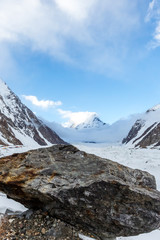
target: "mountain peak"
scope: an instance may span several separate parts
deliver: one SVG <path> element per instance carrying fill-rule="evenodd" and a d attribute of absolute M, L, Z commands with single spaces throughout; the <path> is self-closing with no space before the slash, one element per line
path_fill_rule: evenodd
<path fill-rule="evenodd" d="M 5 82 L 1 79 L 0 80 L 0 95 L 3 96 L 8 95 L 10 92 L 10 90 Z"/>
<path fill-rule="evenodd" d="M 158 110 L 160 109 L 160 104 L 158 104 L 154 106 L 146 111 L 146 113 L 147 113 Z"/>
<path fill-rule="evenodd" d="M 82 122 L 79 124 L 75 124 L 71 125 L 71 128 L 80 129 L 78 130 L 82 129 L 84 129 L 88 128 L 86 129 L 93 128 L 99 128 L 107 124 L 103 122 L 102 122 L 98 116 L 97 113 L 90 113 L 86 119 L 84 119 L 86 120 Z"/>
<path fill-rule="evenodd" d="M 0 145 L 30 145 L 34 146 L 45 145 L 59 143 L 64 143 L 62 139 L 60 139 L 56 133 L 44 124 L 35 116 L 33 112 L 24 105 L 20 100 L 10 89 L 4 81 L 0 79 Z"/>

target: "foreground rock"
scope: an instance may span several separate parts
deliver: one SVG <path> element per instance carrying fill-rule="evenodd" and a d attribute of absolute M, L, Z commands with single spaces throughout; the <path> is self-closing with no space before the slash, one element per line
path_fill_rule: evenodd
<path fill-rule="evenodd" d="M 12 156 L 0 159 L 0 190 L 4 192 L 10 197 L 22 203 L 27 207 L 41 209 L 50 213 L 50 215 L 62 220 L 76 227 L 87 231 L 103 239 L 108 237 L 125 236 L 129 236 L 151 231 L 160 227 L 160 194 L 156 189 L 156 185 L 154 177 L 146 172 L 131 169 L 114 162 L 80 151 L 76 148 L 70 145 L 57 145 L 50 148 L 45 148 L 31 151 L 21 154 L 16 154 Z"/>

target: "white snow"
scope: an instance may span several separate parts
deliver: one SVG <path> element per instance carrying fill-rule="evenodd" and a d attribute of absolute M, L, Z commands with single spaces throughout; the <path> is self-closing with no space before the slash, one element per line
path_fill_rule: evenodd
<path fill-rule="evenodd" d="M 7 86 L 3 80 L 1 78 L 0 80 L 0 95 L 3 96 L 7 96 L 10 92 Z"/>
<path fill-rule="evenodd" d="M 75 123 L 70 126 L 72 128 L 76 128 L 77 130 L 86 129 L 91 129 L 96 128 L 94 129 L 104 127 L 105 124 L 105 128 L 106 127 L 110 125 L 106 124 L 100 120 L 97 114 L 96 113 L 92 113 L 91 115 L 90 113 L 90 116 L 80 123 L 79 124 L 75 124 Z"/>
<path fill-rule="evenodd" d="M 51 144 L 47 146 L 33 145 L 25 145 L 27 146 L 21 145 L 16 145 L 4 146 L 0 145 L 0 158 L 11 155 L 15 153 L 21 153 L 26 152 L 30 150 L 38 149 L 39 148 L 43 148 L 50 147 L 51 145 Z"/>
<path fill-rule="evenodd" d="M 83 240 L 95 240 L 95 238 L 91 238 L 86 236 L 82 234 L 79 234 L 79 238 Z"/>
<path fill-rule="evenodd" d="M 18 131 L 13 128 L 11 128 L 13 133 L 14 133 L 15 137 L 20 140 L 23 144 L 24 146 L 28 146 L 28 147 L 32 146 L 34 148 L 38 148 L 39 146 L 39 144 L 31 137 L 33 134 L 31 131 L 30 135 L 29 137 L 28 135 L 27 134 L 23 134 L 23 133 Z"/>
<path fill-rule="evenodd" d="M 68 127 L 75 128 L 80 125 L 84 123 L 87 123 L 93 121 L 91 120 L 97 116 L 97 113 L 93 112 L 77 112 L 65 111 L 61 109 L 60 109 L 58 110 L 60 114 L 61 114 L 63 118 L 68 119 L 69 119 L 67 123 L 66 121 L 63 125 L 64 127 Z"/>
<path fill-rule="evenodd" d="M 6 209 L 9 209 L 13 211 L 23 211 L 27 210 L 23 205 L 11 199 L 8 199 L 5 194 L 0 193 L 0 213 L 4 213 L 3 214 L 5 213 Z"/>

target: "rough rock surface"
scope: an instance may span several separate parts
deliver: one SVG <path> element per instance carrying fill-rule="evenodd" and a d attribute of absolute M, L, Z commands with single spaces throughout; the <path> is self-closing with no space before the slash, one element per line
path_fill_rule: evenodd
<path fill-rule="evenodd" d="M 40 210 L 35 211 L 29 210 L 23 213 L 11 212 L 10 211 L 6 213 L 5 214 L 1 219 L 0 228 L 0 239 L 3 240 L 82 240 L 81 235 L 86 237 L 86 233 L 81 230 L 79 232 L 77 229 L 70 225 L 62 221 L 57 219 L 50 216 L 49 216 L 48 212 L 44 212 Z M 92 237 L 92 235 L 87 235 L 88 237 Z"/>
<path fill-rule="evenodd" d="M 126 144 L 133 139 L 136 138 L 137 135 L 140 129 L 143 127 L 144 123 L 143 121 L 140 120 L 142 119 L 138 119 L 132 127 L 127 136 L 127 137 L 122 140 L 123 145 L 125 143 Z"/>
<path fill-rule="evenodd" d="M 155 177 L 146 172 L 132 169 L 106 159 L 101 158 L 91 154 L 87 154 L 70 145 L 57 145 L 52 147 L 35 150 L 20 154 L 15 154 L 12 156 L 0 159 L 0 190 L 4 192 L 10 197 L 22 203 L 29 208 L 37 208 L 50 213 L 50 215 L 62 220 L 80 229 L 86 230 L 94 235 L 104 239 L 108 237 L 137 235 L 144 232 L 148 232 L 158 228 L 160 225 L 160 194 L 156 189 Z"/>
<path fill-rule="evenodd" d="M 149 127 L 143 134 L 140 138 L 136 140 L 142 139 L 136 144 L 136 148 L 138 145 L 138 147 L 145 148 L 149 146 L 153 146 L 155 147 L 160 146 L 160 123 L 155 123 Z"/>
<path fill-rule="evenodd" d="M 141 129 L 145 126 L 145 122 L 141 120 L 137 120 L 135 124 L 133 126 L 129 132 L 127 137 L 123 139 L 122 143 L 124 144 L 124 143 L 126 144 L 130 142 L 136 146 L 134 147 L 138 147 L 145 148 L 151 146 L 157 147 L 155 146 L 160 146 L 160 123 L 155 122 L 143 131 L 142 130 L 142 134 L 138 137 L 136 137 Z"/>

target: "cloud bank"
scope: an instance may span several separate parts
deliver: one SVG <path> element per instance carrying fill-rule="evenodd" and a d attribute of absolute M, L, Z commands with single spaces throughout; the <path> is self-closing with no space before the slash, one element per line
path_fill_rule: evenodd
<path fill-rule="evenodd" d="M 87 112 L 89 111 L 83 112 L 79 112 L 65 111 L 61 109 L 58 109 L 58 111 L 62 117 L 62 118 L 67 119 L 69 120 L 62 125 L 65 127 L 69 127 L 73 126 L 75 127 L 82 123 L 87 121 L 88 120 L 92 117 L 96 115 L 97 117 L 97 113 L 93 112 Z"/>
<path fill-rule="evenodd" d="M 20 46 L 26 46 L 34 51 L 38 51 L 49 55 L 56 59 L 90 69 L 94 69 L 100 71 L 111 69 L 117 70 L 120 66 L 120 61 L 125 55 L 127 47 L 126 47 L 129 36 L 136 29 L 139 22 L 139 17 L 137 9 L 139 2 L 138 0 L 131 1 L 129 0 L 115 0 L 113 5 L 113 1 L 107 0 L 37 0 L 0 0 L 0 44 L 4 44 L 10 47 Z"/>
<path fill-rule="evenodd" d="M 39 99 L 35 96 L 29 96 L 23 95 L 24 98 L 29 101 L 34 105 L 38 107 L 40 107 L 44 109 L 48 109 L 50 107 L 54 107 L 62 105 L 62 102 L 60 101 L 42 100 L 37 100 Z"/>
<path fill-rule="evenodd" d="M 152 0 L 149 5 L 147 14 L 146 18 L 146 22 L 152 21 L 152 19 L 155 23 L 155 29 L 153 35 L 153 39 L 150 43 L 150 47 L 153 48 L 159 47 L 160 45 L 160 1 L 158 0 Z"/>

